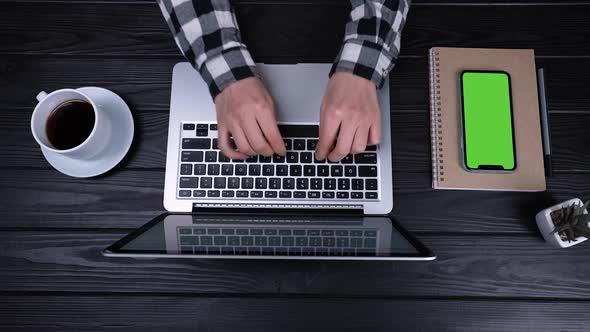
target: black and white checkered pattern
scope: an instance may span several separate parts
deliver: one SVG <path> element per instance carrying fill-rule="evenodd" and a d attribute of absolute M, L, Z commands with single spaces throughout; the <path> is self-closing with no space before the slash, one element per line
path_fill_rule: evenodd
<path fill-rule="evenodd" d="M 185 56 L 200 73 L 208 85 L 213 98 L 229 85 L 239 80 L 257 75 L 254 62 L 241 38 L 235 15 L 228 0 L 157 0 L 164 16 L 175 37 L 175 41 Z M 352 8 L 349 21 L 346 26 L 344 42 L 330 73 L 339 72 L 349 72 L 372 81 L 380 88 L 384 83 L 384 79 L 395 64 L 400 48 L 400 36 L 410 5 L 410 0 L 351 0 Z"/>
<path fill-rule="evenodd" d="M 334 72 L 349 72 L 373 81 L 378 88 L 383 85 L 387 76 L 395 64 L 400 50 L 400 37 L 409 10 L 410 0 L 384 0 L 379 1 L 351 0 L 352 8 L 349 21 L 346 26 L 344 42 L 330 73 L 331 76 Z"/>

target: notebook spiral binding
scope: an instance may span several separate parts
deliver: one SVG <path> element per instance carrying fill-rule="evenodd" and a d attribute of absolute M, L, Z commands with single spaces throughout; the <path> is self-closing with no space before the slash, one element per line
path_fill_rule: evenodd
<path fill-rule="evenodd" d="M 444 182 L 443 154 L 442 133 L 442 109 L 441 105 L 440 84 L 439 52 L 435 49 L 431 49 L 429 58 L 430 72 L 430 101 L 431 107 L 430 111 L 431 119 L 431 143 L 432 165 L 432 174 L 434 187 L 437 187 L 438 182 Z"/>

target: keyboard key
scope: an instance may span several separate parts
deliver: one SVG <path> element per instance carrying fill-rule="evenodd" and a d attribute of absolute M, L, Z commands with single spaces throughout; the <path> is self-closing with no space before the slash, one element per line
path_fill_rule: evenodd
<path fill-rule="evenodd" d="M 335 190 L 336 188 L 336 180 L 334 179 L 324 179 L 324 189 L 327 190 Z"/>
<path fill-rule="evenodd" d="M 229 177 L 227 181 L 227 187 L 231 189 L 236 189 L 240 187 L 240 178 L 236 177 Z"/>
<path fill-rule="evenodd" d="M 354 199 L 362 199 L 363 197 L 363 193 L 361 192 L 352 192 L 351 194 L 351 198 Z"/>
<path fill-rule="evenodd" d="M 262 236 L 258 236 L 256 237 L 254 242 L 256 246 L 267 246 L 267 238 Z"/>
<path fill-rule="evenodd" d="M 338 179 L 338 190 L 349 190 L 350 188 L 350 180 L 348 179 Z"/>
<path fill-rule="evenodd" d="M 313 156 L 311 152 L 304 152 L 300 153 L 300 162 L 303 163 L 312 163 L 313 159 Z"/>
<path fill-rule="evenodd" d="M 274 237 L 268 237 L 268 242 L 269 246 L 280 246 L 281 238 L 277 236 L 277 237 L 272 236 Z"/>
<path fill-rule="evenodd" d="M 347 192 L 337 192 L 336 197 L 339 199 L 348 199 L 349 197 L 349 193 Z"/>
<path fill-rule="evenodd" d="M 220 197 L 220 191 L 218 190 L 208 190 L 207 193 L 207 197 Z"/>
<path fill-rule="evenodd" d="M 221 250 L 221 254 L 224 255 L 233 255 L 234 253 L 233 247 L 222 247 Z"/>
<path fill-rule="evenodd" d="M 221 246 L 227 245 L 226 244 L 227 240 L 225 236 L 215 236 L 213 242 L 214 240 L 214 245 Z"/>
<path fill-rule="evenodd" d="M 305 150 L 306 148 L 306 144 L 304 139 L 295 139 L 293 143 L 293 150 Z"/>
<path fill-rule="evenodd" d="M 313 237 L 309 238 L 309 245 L 313 247 L 318 247 L 322 245 L 322 238 L 318 237 Z"/>
<path fill-rule="evenodd" d="M 322 177 L 326 177 L 329 176 L 329 166 L 325 165 L 321 165 L 317 166 L 317 175 Z"/>
<path fill-rule="evenodd" d="M 302 167 L 299 165 L 291 165 L 290 168 L 290 176 L 301 176 L 302 174 Z"/>
<path fill-rule="evenodd" d="M 275 235 L 277 234 L 277 230 L 275 229 L 265 229 L 264 231 L 264 235 Z"/>
<path fill-rule="evenodd" d="M 193 234 L 197 235 L 201 235 L 206 234 L 206 230 L 201 228 L 194 228 L 193 230 Z"/>
<path fill-rule="evenodd" d="M 229 236 L 227 239 L 228 245 L 237 246 L 241 245 L 240 244 L 240 238 L 237 236 Z"/>
<path fill-rule="evenodd" d="M 329 252 L 329 256 L 342 256 L 342 249 L 340 248 L 330 248 Z"/>
<path fill-rule="evenodd" d="M 247 255 L 248 251 L 249 250 L 245 247 L 235 247 L 234 250 L 235 254 L 238 255 Z"/>
<path fill-rule="evenodd" d="M 303 190 L 308 189 L 308 179 L 306 178 L 300 178 L 298 179 L 297 180 L 297 189 Z"/>
<path fill-rule="evenodd" d="M 287 152 L 286 159 L 287 163 L 298 163 L 298 153 L 296 152 Z"/>
<path fill-rule="evenodd" d="M 203 151 L 182 151 L 181 156 L 181 161 L 184 162 L 202 162 L 204 154 Z"/>
<path fill-rule="evenodd" d="M 343 176 L 343 167 L 341 166 L 331 166 L 331 176 L 334 177 L 339 177 Z"/>
<path fill-rule="evenodd" d="M 283 178 L 283 188 L 286 189 L 294 189 L 295 185 L 295 182 L 293 178 Z"/>
<path fill-rule="evenodd" d="M 345 166 L 344 173 L 346 177 L 356 177 L 357 172 L 356 171 L 356 166 Z"/>
<path fill-rule="evenodd" d="M 337 238 L 336 245 L 338 247 L 348 247 L 349 245 L 349 239 L 347 238 Z"/>
<path fill-rule="evenodd" d="M 275 154 L 273 157 L 273 162 L 276 163 L 283 163 L 285 162 L 285 158 L 286 157 L 282 156 Z"/>
<path fill-rule="evenodd" d="M 203 130 L 208 129 L 208 125 L 206 124 L 197 124 L 196 129 L 199 130 Z"/>
<path fill-rule="evenodd" d="M 307 138 L 306 137 L 315 138 L 319 137 L 319 125 L 284 125 L 282 124 L 278 126 L 282 136 L 284 137 Z"/>
<path fill-rule="evenodd" d="M 261 191 L 251 191 L 250 193 L 250 197 L 255 198 L 262 198 L 263 196 L 263 192 Z"/>
<path fill-rule="evenodd" d="M 255 185 L 256 189 L 267 189 L 267 179 L 265 178 L 256 178 L 255 181 Z"/>
<path fill-rule="evenodd" d="M 261 168 L 260 165 L 249 165 L 249 175 L 252 176 L 260 176 L 261 172 Z"/>
<path fill-rule="evenodd" d="M 307 150 L 310 151 L 315 151 L 315 150 L 317 146 L 318 140 L 316 139 L 308 139 L 307 142 Z"/>
<path fill-rule="evenodd" d="M 348 155 L 344 158 L 341 160 L 342 165 L 343 164 L 352 164 L 353 162 L 353 156 L 349 154 L 350 155 Z"/>
<path fill-rule="evenodd" d="M 213 237 L 211 236 L 201 236 L 200 239 L 201 245 L 207 246 L 212 245 L 213 241 Z"/>
<path fill-rule="evenodd" d="M 279 176 L 287 176 L 288 174 L 288 166 L 286 165 L 277 165 L 276 168 L 276 175 Z"/>
<path fill-rule="evenodd" d="M 181 177 L 179 181 L 179 187 L 182 188 L 198 188 L 198 178 L 196 177 Z"/>
<path fill-rule="evenodd" d="M 300 256 L 302 255 L 301 250 L 301 248 L 296 248 L 297 247 L 293 248 L 289 248 L 288 251 L 288 255 L 291 256 Z"/>
<path fill-rule="evenodd" d="M 263 230 L 259 229 L 251 229 L 250 234 L 253 235 L 261 235 L 263 234 Z"/>
<path fill-rule="evenodd" d="M 335 232 L 336 236 L 347 236 L 349 235 L 349 231 L 347 230 L 336 230 Z"/>
<path fill-rule="evenodd" d="M 310 188 L 312 189 L 321 190 L 322 188 L 322 179 L 317 178 L 314 178 L 310 179 Z"/>
<path fill-rule="evenodd" d="M 219 149 L 218 144 L 218 139 L 216 138 L 214 139 L 213 140 L 212 149 L 217 150 Z"/>
<path fill-rule="evenodd" d="M 206 171 L 206 165 L 204 164 L 195 164 L 194 167 L 194 175 L 205 175 Z"/>
<path fill-rule="evenodd" d="M 279 178 L 270 178 L 269 181 L 269 189 L 281 189 L 281 179 Z"/>
<path fill-rule="evenodd" d="M 377 199 L 378 197 L 377 193 L 375 192 L 366 192 L 365 194 L 365 198 L 368 199 Z"/>
<path fill-rule="evenodd" d="M 229 159 L 231 158 L 226 157 L 221 151 L 219 151 L 218 156 L 218 161 L 220 162 L 224 162 L 224 163 L 232 161 Z"/>
<path fill-rule="evenodd" d="M 179 193 L 179 197 L 191 197 L 191 191 L 189 190 L 180 190 Z"/>
<path fill-rule="evenodd" d="M 314 199 L 320 198 L 320 192 L 318 191 L 309 191 L 308 194 L 308 198 L 312 198 L 312 199 L 316 198 Z"/>
<path fill-rule="evenodd" d="M 182 141 L 182 149 L 209 150 L 211 146 L 211 139 L 207 138 L 184 138 Z"/>
<path fill-rule="evenodd" d="M 295 240 L 296 245 L 301 247 L 303 246 L 307 246 L 308 244 L 308 238 L 306 237 L 296 237 Z"/>
<path fill-rule="evenodd" d="M 282 246 L 289 247 L 294 245 L 294 238 L 289 236 L 287 237 L 282 237 Z"/>
<path fill-rule="evenodd" d="M 377 236 L 377 232 L 373 230 L 368 230 L 364 232 L 364 236 L 367 237 L 375 237 Z"/>
<path fill-rule="evenodd" d="M 315 175 L 315 166 L 313 165 L 305 165 L 303 168 L 303 172 L 304 176 L 309 177 L 314 177 Z"/>
<path fill-rule="evenodd" d="M 236 197 L 243 198 L 247 198 L 249 196 L 249 192 L 244 190 L 240 190 L 242 191 L 237 191 L 236 193 Z"/>
<path fill-rule="evenodd" d="M 239 235 L 247 235 L 249 234 L 249 230 L 247 229 L 239 228 L 241 229 L 237 229 L 236 233 Z"/>
<path fill-rule="evenodd" d="M 375 151 L 377 150 L 377 146 L 375 145 L 367 145 L 365 149 L 365 151 Z"/>
<path fill-rule="evenodd" d="M 243 177 L 241 181 L 241 188 L 244 189 L 252 189 L 254 184 L 254 182 L 253 178 L 249 177 Z"/>
<path fill-rule="evenodd" d="M 218 164 L 210 164 L 206 167 L 208 168 L 207 173 L 209 175 L 219 175 L 220 171 L 220 165 Z"/>
<path fill-rule="evenodd" d="M 310 229 L 312 230 L 308 230 L 307 233 L 308 236 L 316 236 L 320 235 L 320 230 L 314 229 Z"/>
<path fill-rule="evenodd" d="M 322 198 L 327 199 L 331 199 L 335 198 L 335 196 L 334 192 L 328 192 L 324 191 L 323 193 L 322 191 Z"/>
<path fill-rule="evenodd" d="M 321 233 L 322 236 L 332 236 L 334 235 L 334 231 L 332 230 L 322 230 Z"/>
<path fill-rule="evenodd" d="M 205 190 L 193 190 L 193 197 L 205 197 L 205 193 L 206 194 Z"/>
<path fill-rule="evenodd" d="M 292 197 L 292 193 L 288 191 L 280 191 L 279 193 L 279 197 L 282 198 L 290 198 Z"/>
<path fill-rule="evenodd" d="M 247 173 L 247 166 L 243 164 L 236 164 L 235 167 L 235 175 L 246 175 Z"/>
<path fill-rule="evenodd" d="M 262 163 L 270 163 L 272 159 L 272 157 L 270 156 L 266 156 L 260 155 L 259 158 L 259 162 Z"/>
<path fill-rule="evenodd" d="M 193 172 L 192 165 L 193 164 L 181 164 L 180 173 L 182 175 L 192 175 L 192 170 Z"/>
<path fill-rule="evenodd" d="M 364 181 L 361 179 L 352 179 L 352 189 L 355 190 L 363 190 L 364 188 Z"/>
<path fill-rule="evenodd" d="M 358 170 L 359 177 L 377 177 L 377 167 L 375 166 L 360 166 L 359 165 Z"/>
<path fill-rule="evenodd" d="M 287 151 L 292 150 L 292 140 L 288 139 L 285 139 L 284 142 L 285 143 L 285 147 Z"/>
<path fill-rule="evenodd" d="M 376 246 L 376 239 L 372 238 L 365 238 L 364 241 L 364 247 L 367 248 L 375 248 Z"/>
<path fill-rule="evenodd" d="M 183 124 L 183 130 L 195 130 L 195 124 Z"/>
<path fill-rule="evenodd" d="M 278 194 L 277 191 L 265 191 L 265 198 L 277 198 Z"/>
<path fill-rule="evenodd" d="M 205 154 L 205 161 L 208 162 L 216 162 L 217 160 L 217 152 L 215 151 L 206 151 Z"/>
<path fill-rule="evenodd" d="M 334 247 L 336 242 L 334 237 L 324 237 L 323 240 L 323 246 L 326 247 Z"/>
<path fill-rule="evenodd" d="M 314 163 L 320 163 L 318 164 L 326 163 L 326 159 L 318 160 L 317 157 L 316 153 L 314 151 Z"/>
<path fill-rule="evenodd" d="M 274 176 L 274 165 L 263 165 L 262 170 L 262 174 L 265 176 Z"/>
<path fill-rule="evenodd" d="M 231 235 L 235 234 L 235 230 L 233 229 L 227 228 L 223 228 L 221 231 L 222 234 L 227 235 Z"/>
<path fill-rule="evenodd" d="M 279 235 L 292 235 L 292 233 L 290 229 L 280 229 L 279 231 Z"/>
<path fill-rule="evenodd" d="M 210 130 L 216 131 L 217 129 L 217 124 L 210 124 L 209 127 Z"/>
<path fill-rule="evenodd" d="M 253 242 L 254 238 L 250 236 L 242 236 L 241 239 L 241 245 L 245 246 L 249 246 L 253 245 Z"/>
<path fill-rule="evenodd" d="M 223 190 L 222 193 L 222 197 L 234 197 L 234 191 L 230 190 Z"/>
<path fill-rule="evenodd" d="M 306 193 L 301 191 L 297 191 L 293 193 L 294 198 L 304 198 L 306 197 Z"/>
<path fill-rule="evenodd" d="M 354 157 L 355 161 L 355 163 L 360 164 L 376 164 L 377 162 L 377 154 L 375 153 L 369 153 L 365 152 L 365 153 L 356 154 Z"/>
<path fill-rule="evenodd" d="M 377 190 L 378 188 L 377 180 L 375 179 L 367 179 L 365 180 L 366 186 L 366 190 Z"/>
<path fill-rule="evenodd" d="M 199 129 L 197 128 L 196 132 L 196 136 L 200 137 L 204 137 L 208 136 L 208 129 Z"/>
<path fill-rule="evenodd" d="M 221 168 L 221 174 L 224 175 L 233 175 L 233 171 L 234 165 L 230 164 L 223 164 Z"/>
<path fill-rule="evenodd" d="M 203 188 L 212 188 L 212 178 L 210 177 L 201 177 L 200 180 L 200 187 Z"/>

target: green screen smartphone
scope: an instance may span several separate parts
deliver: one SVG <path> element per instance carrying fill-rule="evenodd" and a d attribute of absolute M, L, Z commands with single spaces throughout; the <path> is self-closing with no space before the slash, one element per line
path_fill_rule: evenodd
<path fill-rule="evenodd" d="M 511 95 L 510 77 L 508 73 L 497 71 L 463 71 L 460 75 L 462 119 L 462 146 L 465 169 L 472 171 L 513 171 L 516 167 L 516 160 Z"/>

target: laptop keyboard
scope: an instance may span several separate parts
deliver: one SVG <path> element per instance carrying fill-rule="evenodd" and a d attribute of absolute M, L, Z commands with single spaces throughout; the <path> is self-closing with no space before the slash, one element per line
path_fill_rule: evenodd
<path fill-rule="evenodd" d="M 239 199 L 290 200 L 305 199 L 330 201 L 339 200 L 379 200 L 378 165 L 377 146 L 368 146 L 364 153 L 347 156 L 339 162 L 319 161 L 315 159 L 315 151 L 319 129 L 317 125 L 278 125 L 284 139 L 287 152 L 286 156 L 275 155 L 271 157 L 256 156 L 243 160 L 231 160 L 222 154 L 218 147 L 216 123 L 183 123 L 180 157 L 177 197 L 181 199 Z"/>
<path fill-rule="evenodd" d="M 375 255 L 377 246 L 377 230 L 356 230 L 348 229 L 344 230 L 324 229 L 254 228 L 204 227 L 183 227 L 178 229 L 178 237 L 181 253 L 190 254 L 248 255 L 289 256 L 368 256 Z"/>

